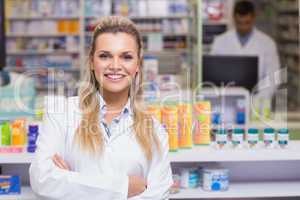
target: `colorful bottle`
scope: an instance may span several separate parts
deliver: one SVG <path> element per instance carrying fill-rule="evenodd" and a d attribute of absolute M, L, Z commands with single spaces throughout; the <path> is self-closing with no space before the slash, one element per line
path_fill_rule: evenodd
<path fill-rule="evenodd" d="M 264 134 L 263 139 L 265 148 L 272 148 L 274 147 L 275 139 L 275 130 L 272 128 L 265 128 L 264 130 Z"/>
<path fill-rule="evenodd" d="M 168 133 L 169 139 L 169 150 L 172 151 L 177 151 L 178 149 L 178 118 L 177 107 L 174 105 L 169 105 L 171 106 L 166 106 L 162 108 L 161 113 L 162 123 Z"/>
<path fill-rule="evenodd" d="M 192 146 L 192 108 L 190 104 L 182 104 L 178 105 L 178 116 L 179 134 L 179 147 L 182 148 L 191 148 Z"/>
<path fill-rule="evenodd" d="M 231 143 L 232 141 L 232 147 L 235 148 L 241 148 L 243 147 L 244 137 L 244 133 L 245 133 L 244 129 L 243 129 L 238 128 L 234 129 L 232 134 L 232 138 Z"/>
<path fill-rule="evenodd" d="M 25 120 L 23 120 L 19 119 L 21 120 L 16 120 L 12 125 L 12 145 L 17 146 L 24 146 L 26 142 L 26 137 L 25 124 Z"/>
<path fill-rule="evenodd" d="M 258 147 L 259 135 L 258 129 L 254 128 L 249 128 L 251 129 L 248 129 L 247 139 L 248 145 L 249 148 L 253 149 Z"/>
<path fill-rule="evenodd" d="M 159 120 L 160 123 L 161 121 L 161 111 L 159 106 L 157 105 L 150 105 L 148 106 L 147 107 L 147 112 L 152 115 L 158 120 Z"/>
<path fill-rule="evenodd" d="M 286 128 L 282 128 L 278 130 L 277 141 L 278 139 L 278 146 L 281 148 L 286 148 L 288 147 L 289 139 L 289 130 Z"/>
<path fill-rule="evenodd" d="M 39 129 L 38 125 L 29 125 L 28 130 L 28 139 L 27 152 L 34 153 L 36 149 L 36 141 L 39 134 Z"/>
<path fill-rule="evenodd" d="M 210 129 L 211 123 L 211 106 L 210 102 L 206 101 L 202 101 L 204 102 L 199 102 L 194 105 L 194 144 L 197 145 L 207 145 L 211 143 Z"/>
<path fill-rule="evenodd" d="M 6 122 L 2 124 L 1 131 L 1 140 L 2 146 L 7 146 L 11 145 L 11 131 L 10 124 L 7 122 Z"/>
<path fill-rule="evenodd" d="M 226 147 L 227 143 L 227 139 L 228 137 L 226 129 L 219 129 L 216 135 L 216 142 L 215 140 L 216 148 L 219 149 L 224 149 Z"/>

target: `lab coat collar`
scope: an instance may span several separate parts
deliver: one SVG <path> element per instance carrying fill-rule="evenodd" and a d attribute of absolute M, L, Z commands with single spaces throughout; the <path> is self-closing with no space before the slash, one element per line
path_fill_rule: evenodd
<path fill-rule="evenodd" d="M 121 117 L 128 114 L 131 116 L 133 116 L 133 113 L 131 107 L 130 96 L 127 101 L 127 102 L 123 108 L 121 114 L 117 118 L 119 121 Z M 100 115 L 102 120 L 104 117 L 105 111 L 106 113 L 106 103 L 104 99 L 100 93 L 101 92 L 97 92 L 97 94 L 99 99 L 100 107 Z"/>

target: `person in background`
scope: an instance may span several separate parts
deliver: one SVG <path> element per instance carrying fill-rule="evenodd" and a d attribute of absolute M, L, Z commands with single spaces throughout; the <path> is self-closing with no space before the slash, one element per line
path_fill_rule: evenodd
<path fill-rule="evenodd" d="M 39 199 L 80 200 L 124 200 L 128 199 L 137 200 L 153 200 L 168 199 L 169 189 L 173 183 L 171 169 L 168 157 L 169 148 L 168 141 L 168 135 L 158 120 L 144 110 L 142 94 L 142 73 L 143 47 L 141 35 L 132 21 L 123 17 L 110 16 L 101 18 L 94 32 L 88 60 L 89 65 L 85 67 L 84 81 L 79 93 L 79 97 L 70 97 L 66 99 L 57 96 L 55 100 L 49 98 L 41 132 L 38 139 L 35 158 L 30 167 L 30 181 L 33 191 L 38 195 Z"/>
<path fill-rule="evenodd" d="M 233 30 L 230 30 L 215 38 L 212 46 L 211 55 L 241 55 L 258 56 L 259 61 L 258 72 L 258 80 L 260 81 L 258 86 L 259 92 L 263 96 L 271 98 L 273 95 L 276 89 L 274 78 L 280 67 L 278 54 L 276 45 L 272 38 L 267 35 L 255 27 L 256 13 L 254 4 L 250 1 L 242 0 L 235 3 L 233 16 L 235 27 Z"/>

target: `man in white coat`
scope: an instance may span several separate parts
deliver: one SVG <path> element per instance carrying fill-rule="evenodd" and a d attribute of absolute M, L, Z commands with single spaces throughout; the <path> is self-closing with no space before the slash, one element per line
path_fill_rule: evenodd
<path fill-rule="evenodd" d="M 243 56 L 247 55 L 252 56 L 258 56 L 259 62 L 258 71 L 259 89 L 259 93 L 263 96 L 271 98 L 276 90 L 276 85 L 277 81 L 274 81 L 274 77 L 277 77 L 277 73 L 280 67 L 279 64 L 279 59 L 277 50 L 276 45 L 272 38 L 256 28 L 255 27 L 255 20 L 256 18 L 255 7 L 253 3 L 245 0 L 241 0 L 236 3 L 234 7 L 234 11 L 233 16 L 235 25 L 235 29 L 230 30 L 219 36 L 215 38 L 214 42 L 212 46 L 211 54 L 216 55 L 239 55 Z"/>

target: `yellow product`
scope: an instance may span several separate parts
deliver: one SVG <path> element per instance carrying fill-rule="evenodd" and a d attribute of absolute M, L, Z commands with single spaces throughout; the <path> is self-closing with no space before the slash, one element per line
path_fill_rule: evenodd
<path fill-rule="evenodd" d="M 70 20 L 72 21 L 68 21 L 68 33 L 72 34 L 76 34 L 79 33 L 79 24 L 78 20 Z"/>
<path fill-rule="evenodd" d="M 159 106 L 157 105 L 150 105 L 148 106 L 147 107 L 147 112 L 153 116 L 158 120 L 159 120 L 160 123 L 161 121 L 161 111 Z"/>
<path fill-rule="evenodd" d="M 26 142 L 26 135 L 25 124 L 25 120 L 16 120 L 12 125 L 12 145 L 17 146 L 24 146 Z"/>
<path fill-rule="evenodd" d="M 177 151 L 178 149 L 178 118 L 177 107 L 175 106 L 166 106 L 161 109 L 161 117 L 162 123 L 168 133 L 169 139 L 169 150 L 172 151 Z"/>
<path fill-rule="evenodd" d="M 58 33 L 67 33 L 67 29 L 68 31 L 67 26 L 68 23 L 67 22 L 69 21 L 65 20 L 59 20 L 57 23 L 57 29 Z"/>
<path fill-rule="evenodd" d="M 182 104 L 178 105 L 178 116 L 179 134 L 179 147 L 182 148 L 191 148 L 192 146 L 192 106 L 189 104 Z"/>
<path fill-rule="evenodd" d="M 207 145 L 211 143 L 210 129 L 211 121 L 211 106 L 210 102 L 206 101 L 201 101 L 203 102 L 199 102 L 194 105 L 194 144 L 199 145 Z"/>

